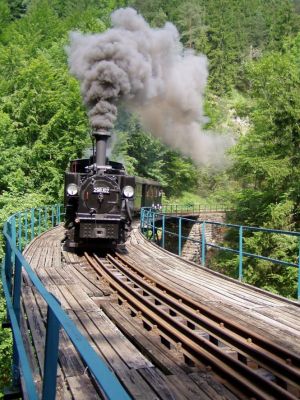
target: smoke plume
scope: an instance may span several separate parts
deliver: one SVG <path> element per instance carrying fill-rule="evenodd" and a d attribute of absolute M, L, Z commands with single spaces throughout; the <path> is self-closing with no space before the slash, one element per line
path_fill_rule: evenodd
<path fill-rule="evenodd" d="M 168 22 L 162 29 L 153 29 L 132 7 L 115 11 L 111 16 L 112 28 L 103 33 L 88 35 L 77 32 L 71 33 L 71 42 L 68 48 L 70 71 L 79 79 L 84 100 L 88 110 L 91 125 L 93 129 L 112 129 L 117 116 L 117 106 L 121 101 L 127 109 L 138 114 L 145 128 L 168 145 L 179 150 L 185 155 L 191 157 L 199 164 L 221 164 L 224 159 L 224 149 L 230 145 L 228 138 L 203 132 L 202 126 L 207 120 L 203 111 L 204 92 L 208 74 L 206 57 L 202 55 L 195 55 L 193 51 L 183 49 L 176 26 Z"/>

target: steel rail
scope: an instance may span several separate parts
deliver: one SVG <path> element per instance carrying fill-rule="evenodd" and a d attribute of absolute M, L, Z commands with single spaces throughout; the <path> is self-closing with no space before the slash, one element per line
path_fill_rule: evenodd
<path fill-rule="evenodd" d="M 167 294 L 174 299 L 181 302 L 182 305 L 185 305 L 204 316 L 213 321 L 219 325 L 221 324 L 234 333 L 246 339 L 251 339 L 252 343 L 264 348 L 264 349 L 280 358 L 289 364 L 300 367 L 300 356 L 265 338 L 259 335 L 255 332 L 245 328 L 239 324 L 227 318 L 222 314 L 212 310 L 206 306 L 196 301 L 189 296 L 188 297 L 185 293 L 174 288 L 167 288 L 152 276 L 141 270 L 132 262 L 129 263 L 124 257 L 119 254 L 114 255 L 130 269 L 134 270 L 137 275 L 154 283 L 156 287 Z"/>
<path fill-rule="evenodd" d="M 216 323 L 195 310 L 183 304 L 166 293 L 162 293 L 162 289 L 157 289 L 156 282 L 152 280 L 155 286 L 150 284 L 145 281 L 144 277 L 138 277 L 135 268 L 133 273 L 129 271 L 133 268 L 127 263 L 125 267 L 113 257 L 108 254 L 108 259 L 120 270 L 148 292 L 180 314 L 187 318 L 190 321 L 198 325 L 207 332 L 216 336 L 228 345 L 235 347 L 239 353 L 249 357 L 277 377 L 282 379 L 297 387 L 300 385 L 300 370 L 286 363 L 286 359 L 281 359 L 272 353 L 266 352 L 265 348 L 257 345 L 252 342 L 250 332 L 247 339 L 241 337 L 235 333 L 230 332 L 230 329 L 222 323 Z"/>
<path fill-rule="evenodd" d="M 106 266 L 103 261 L 96 256 L 92 257 L 85 252 L 85 257 L 94 270 L 109 282 L 110 286 L 123 296 L 134 309 L 139 311 L 148 318 L 157 329 L 173 341 L 181 344 L 182 351 L 186 353 L 192 360 L 196 359 L 201 362 L 212 367 L 216 373 L 227 381 L 227 385 L 233 390 L 238 391 L 240 395 L 260 399 L 296 399 L 296 397 L 279 386 L 259 375 L 246 365 L 242 363 L 220 350 L 220 348 L 209 341 L 199 336 L 185 325 L 171 317 L 170 314 L 162 310 L 146 298 L 138 293 L 123 281 L 115 276 L 112 270 Z"/>

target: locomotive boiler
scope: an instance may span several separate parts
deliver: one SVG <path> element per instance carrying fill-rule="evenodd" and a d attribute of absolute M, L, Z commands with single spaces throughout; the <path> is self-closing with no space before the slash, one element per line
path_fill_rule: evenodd
<path fill-rule="evenodd" d="M 65 204 L 66 214 L 65 218 L 66 236 L 66 247 L 81 248 L 102 248 L 123 247 L 134 215 L 142 206 L 161 207 L 161 185 L 157 182 L 150 180 L 127 175 L 124 166 L 120 163 L 108 161 L 106 157 L 106 151 L 107 141 L 110 136 L 109 131 L 98 131 L 93 133 L 96 144 L 96 151 L 91 158 L 72 160 L 69 169 L 65 174 Z"/>

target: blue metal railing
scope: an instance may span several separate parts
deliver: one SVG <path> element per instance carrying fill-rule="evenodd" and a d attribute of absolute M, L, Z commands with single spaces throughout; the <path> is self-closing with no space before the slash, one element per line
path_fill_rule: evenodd
<path fill-rule="evenodd" d="M 165 204 L 167 205 L 163 205 L 160 211 L 167 214 L 199 214 L 202 212 L 223 212 L 227 210 L 229 208 L 222 204 L 187 204 L 183 205 L 175 204 Z"/>
<path fill-rule="evenodd" d="M 297 282 L 297 297 L 300 301 L 300 232 L 287 231 L 247 226 L 243 226 L 218 222 L 202 220 L 194 220 L 169 214 L 150 208 L 143 208 L 141 211 L 141 229 L 142 233 L 151 231 L 151 237 L 154 242 L 155 238 L 155 233 L 161 232 L 161 238 L 160 242 L 162 247 L 165 248 L 165 235 L 167 234 L 178 237 L 178 249 L 177 254 L 181 257 L 182 247 L 182 239 L 198 243 L 201 250 L 201 263 L 204 267 L 206 263 L 206 256 L 207 248 L 209 247 L 234 253 L 238 255 L 238 280 L 242 282 L 244 273 L 243 264 L 244 257 L 254 258 L 264 260 L 276 264 L 296 268 L 298 269 Z M 244 250 L 244 246 L 245 232 L 263 232 L 269 234 L 279 234 L 292 237 L 296 237 L 298 240 L 298 252 L 294 258 L 297 259 L 297 263 L 289 262 L 248 252 Z M 238 230 L 238 245 L 236 249 L 211 243 L 206 240 L 207 227 L 208 225 L 229 228 L 234 228 Z M 199 224 L 201 225 L 201 237 L 199 240 L 190 238 L 182 234 L 182 222 L 184 221 Z M 166 218 L 170 217 L 178 219 L 178 232 L 169 231 L 165 229 L 166 223 Z M 158 221 L 161 226 L 155 225 Z"/>
<path fill-rule="evenodd" d="M 20 328 L 21 311 L 22 269 L 24 269 L 32 283 L 47 304 L 47 316 L 44 365 L 43 375 L 42 400 L 54 400 L 56 393 L 56 382 L 58 358 L 59 330 L 63 328 L 69 338 L 86 364 L 92 376 L 109 399 L 117 400 L 121 399 L 130 400 L 129 396 L 119 381 L 93 349 L 85 338 L 79 331 L 74 323 L 62 309 L 56 298 L 47 291 L 26 260 L 21 252 L 27 243 L 42 232 L 60 223 L 63 213 L 60 205 L 29 210 L 12 215 L 5 223 L 3 231 L 5 239 L 5 256 L 2 268 L 2 276 L 3 288 L 7 304 L 7 315 L 11 325 L 13 336 L 13 385 L 19 385 L 21 371 L 28 399 L 34 400 L 39 398 L 26 352 Z"/>

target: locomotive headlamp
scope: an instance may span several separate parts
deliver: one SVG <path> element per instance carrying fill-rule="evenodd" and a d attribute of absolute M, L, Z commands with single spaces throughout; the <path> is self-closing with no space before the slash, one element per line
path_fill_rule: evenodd
<path fill-rule="evenodd" d="M 78 191 L 78 186 L 76 184 L 72 183 L 68 185 L 67 189 L 67 193 L 71 196 L 77 195 Z"/>
<path fill-rule="evenodd" d="M 128 198 L 133 197 L 134 193 L 134 188 L 131 186 L 128 185 L 124 187 L 123 192 L 124 196 Z"/>

